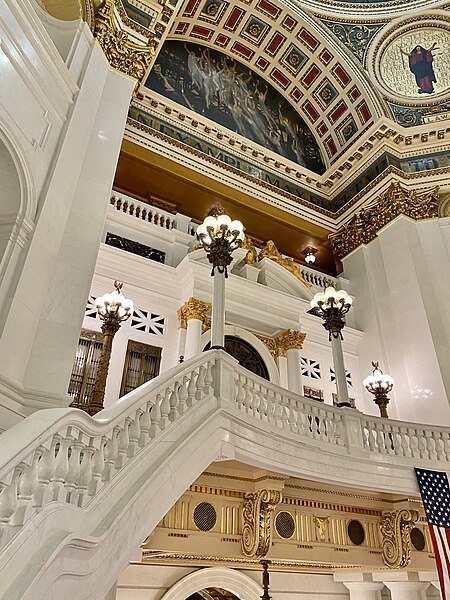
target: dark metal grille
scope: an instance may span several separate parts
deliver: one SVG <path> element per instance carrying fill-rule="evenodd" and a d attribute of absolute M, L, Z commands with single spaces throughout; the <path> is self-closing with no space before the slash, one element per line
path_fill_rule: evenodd
<path fill-rule="evenodd" d="M 359 521 L 355 520 L 351 520 L 348 524 L 347 529 L 349 538 L 354 545 L 361 545 L 364 541 L 365 537 L 365 533 L 363 525 Z"/>
<path fill-rule="evenodd" d="M 121 388 L 121 396 L 124 395 L 157 376 L 159 374 L 161 358 L 161 348 L 129 340 Z"/>
<path fill-rule="evenodd" d="M 108 232 L 106 236 L 105 244 L 112 246 L 157 262 L 161 263 L 165 263 L 165 252 L 160 251 L 140 243 Z"/>
<path fill-rule="evenodd" d="M 88 404 L 91 398 L 97 370 L 103 343 L 103 334 L 99 332 L 95 332 L 82 330 L 76 354 L 74 359 L 68 393 L 78 406 Z"/>
<path fill-rule="evenodd" d="M 197 528 L 202 531 L 210 531 L 214 526 L 216 524 L 217 516 L 215 508 L 209 503 L 206 502 L 202 502 L 195 507 L 193 516 L 194 522 Z"/>
<path fill-rule="evenodd" d="M 418 528 L 416 527 L 411 530 L 411 531 L 410 535 L 412 544 L 416 550 L 421 551 L 425 550 L 425 538 L 422 531 Z"/>
<path fill-rule="evenodd" d="M 232 336 L 225 336 L 225 350 L 238 361 L 240 365 L 259 376 L 269 381 L 269 376 L 267 368 L 263 360 L 257 351 L 247 342 L 239 338 Z M 209 350 L 211 344 L 209 342 L 204 349 Z"/>
<path fill-rule="evenodd" d="M 275 524 L 276 530 L 279 536 L 285 539 L 289 539 L 294 535 L 295 531 L 295 523 L 294 519 L 290 513 L 285 511 L 281 511 L 283 512 L 278 513 L 276 517 Z"/>

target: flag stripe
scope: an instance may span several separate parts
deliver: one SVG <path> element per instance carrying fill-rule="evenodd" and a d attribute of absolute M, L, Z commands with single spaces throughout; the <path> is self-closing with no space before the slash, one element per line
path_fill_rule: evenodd
<path fill-rule="evenodd" d="M 433 544 L 436 560 L 437 569 L 441 588 L 442 600 L 447 600 L 447 592 L 450 588 L 449 588 L 448 565 L 446 569 L 445 566 L 441 560 L 441 556 L 443 556 L 442 549 L 442 543 L 439 530 L 440 528 L 433 525 L 429 525 L 429 528 Z"/>

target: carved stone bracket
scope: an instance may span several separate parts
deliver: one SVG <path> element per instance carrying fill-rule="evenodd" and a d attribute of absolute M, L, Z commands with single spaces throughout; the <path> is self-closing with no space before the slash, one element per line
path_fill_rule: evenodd
<path fill-rule="evenodd" d="M 275 338 L 270 338 L 263 336 L 257 336 L 264 343 L 271 353 L 274 360 L 279 356 L 286 356 L 287 351 L 290 349 L 302 349 L 304 340 L 307 334 L 293 329 L 289 329 L 284 332 Z"/>
<path fill-rule="evenodd" d="M 264 258 L 267 258 L 275 262 L 280 265 L 293 275 L 309 289 L 313 286 L 305 280 L 300 271 L 300 265 L 291 258 L 289 257 L 283 257 L 276 247 L 273 241 L 269 239 L 261 250 L 258 256 L 258 261 L 260 261 Z"/>
<path fill-rule="evenodd" d="M 383 513 L 380 523 L 380 529 L 382 536 L 382 553 L 384 564 L 390 568 L 404 568 L 410 563 L 411 557 L 411 546 L 410 533 L 418 518 L 418 511 L 403 509 L 402 510 Z"/>
<path fill-rule="evenodd" d="M 270 548 L 272 537 L 272 519 L 274 510 L 281 500 L 281 492 L 277 490 L 262 489 L 258 491 L 246 494 L 243 506 L 243 519 L 242 550 L 245 556 L 252 557 L 265 557 Z"/>
<path fill-rule="evenodd" d="M 158 43 L 154 38 L 152 33 L 148 38 L 147 45 L 139 45 L 131 41 L 126 31 L 120 29 L 116 23 L 114 16 L 114 0 L 105 0 L 98 10 L 95 21 L 95 35 L 108 61 L 112 67 L 131 77 L 141 81 L 156 54 L 156 50 Z"/>
<path fill-rule="evenodd" d="M 339 258 L 343 258 L 359 246 L 368 243 L 377 237 L 377 233 L 387 224 L 400 215 L 404 215 L 416 220 L 430 219 L 438 217 L 438 208 L 439 200 L 438 196 L 439 186 L 419 192 L 405 188 L 398 182 L 393 182 L 387 190 L 371 203 L 357 212 L 349 222 L 335 233 L 328 235 L 334 252 Z"/>
<path fill-rule="evenodd" d="M 191 319 L 197 319 L 202 321 L 202 330 L 205 331 L 210 328 L 210 321 L 206 317 L 211 307 L 210 303 L 199 300 L 192 297 L 180 307 L 177 312 L 178 318 L 180 323 L 180 327 L 185 328 L 187 327 L 187 321 Z"/>

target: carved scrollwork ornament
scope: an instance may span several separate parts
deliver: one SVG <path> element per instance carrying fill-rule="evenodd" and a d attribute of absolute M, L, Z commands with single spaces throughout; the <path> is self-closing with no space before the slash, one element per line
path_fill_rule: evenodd
<path fill-rule="evenodd" d="M 256 492 L 246 494 L 243 505 L 243 526 L 241 547 L 244 555 L 248 557 L 256 557 L 260 558 L 266 556 L 270 548 L 272 537 L 272 518 L 274 510 L 281 500 L 281 491 L 264 489 Z"/>
<path fill-rule="evenodd" d="M 384 564 L 390 568 L 404 568 L 410 563 L 411 557 L 411 546 L 410 533 L 418 518 L 418 511 L 403 509 L 402 510 L 383 513 L 380 523 L 380 529 L 382 536 L 382 553 Z"/>
<path fill-rule="evenodd" d="M 386 225 L 400 215 L 404 215 L 416 220 L 430 219 L 439 217 L 438 205 L 439 206 L 438 186 L 420 192 L 403 187 L 399 182 L 393 182 L 388 189 L 372 202 L 356 213 L 350 221 L 335 233 L 329 235 L 330 240 L 333 251 L 339 258 L 343 258 L 359 246 L 368 243 L 377 237 L 377 233 Z"/>
<path fill-rule="evenodd" d="M 146 46 L 141 46 L 130 41 L 128 34 L 116 25 L 114 17 L 114 0 L 105 0 L 98 9 L 95 21 L 95 36 L 111 66 L 125 74 L 141 81 L 156 54 L 157 41 L 150 36 Z"/>

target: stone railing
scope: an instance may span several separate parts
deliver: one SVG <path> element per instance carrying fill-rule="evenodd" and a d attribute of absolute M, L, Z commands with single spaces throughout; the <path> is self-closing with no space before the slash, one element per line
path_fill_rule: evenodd
<path fill-rule="evenodd" d="M 223 351 L 215 350 L 204 353 L 176 366 L 121 399 L 92 418 L 78 409 L 58 409 L 38 411 L 1 435 L 0 476 L 0 598 L 10 599 L 10 591 L 17 588 L 22 566 L 30 564 L 27 582 L 37 581 L 42 569 L 56 578 L 61 567 L 54 557 L 60 550 L 51 550 L 52 543 L 63 549 L 74 537 L 85 539 L 97 556 L 109 553 L 110 540 L 126 533 L 126 514 L 150 515 L 133 524 L 131 546 L 140 542 L 166 513 L 175 500 L 212 461 L 225 451 L 231 457 L 299 477 L 313 474 L 343 484 L 408 494 L 417 493 L 413 477 L 413 466 L 445 470 L 450 460 L 450 429 L 369 417 L 353 409 L 328 406 L 289 392 L 249 372 Z M 95 569 L 95 577 L 100 578 L 103 567 L 115 581 L 129 558 L 125 548 L 113 571 L 107 560 Z M 164 485 L 172 487 L 170 493 L 161 492 L 157 505 L 150 513 L 141 507 L 146 498 L 156 496 Z M 102 550 L 95 550 L 91 532 L 106 528 L 109 537 L 101 537 Z M 140 492 L 150 479 L 154 495 Z M 45 591 L 22 596 L 34 600 L 45 596 Z M 41 555 L 44 546 L 51 557 L 46 564 Z M 87 590 L 76 597 L 91 597 Z"/>
<path fill-rule="evenodd" d="M 174 214 L 152 206 L 152 205 L 137 200 L 114 192 L 110 200 L 110 205 L 114 207 L 117 211 L 127 214 L 141 220 L 166 229 L 175 229 L 187 233 L 194 237 L 197 225 L 191 221 L 188 217 L 180 214 Z"/>
<path fill-rule="evenodd" d="M 336 286 L 336 278 L 331 277 L 314 270 L 305 266 L 301 265 L 299 269 L 301 274 L 308 283 L 319 288 L 325 288 L 325 280 L 329 278 L 332 282 L 332 285 Z"/>
<path fill-rule="evenodd" d="M 82 508 L 118 475 L 132 458 L 196 403 L 213 394 L 213 364 L 217 357 L 214 352 L 200 356 L 186 364 L 185 368 L 176 367 L 126 396 L 115 405 L 102 411 L 96 419 L 89 418 L 83 411 L 68 409 L 56 409 L 39 411 L 2 435 L 2 449 L 0 469 L 0 548 L 6 544 L 32 516 L 49 503 L 62 502 Z"/>

